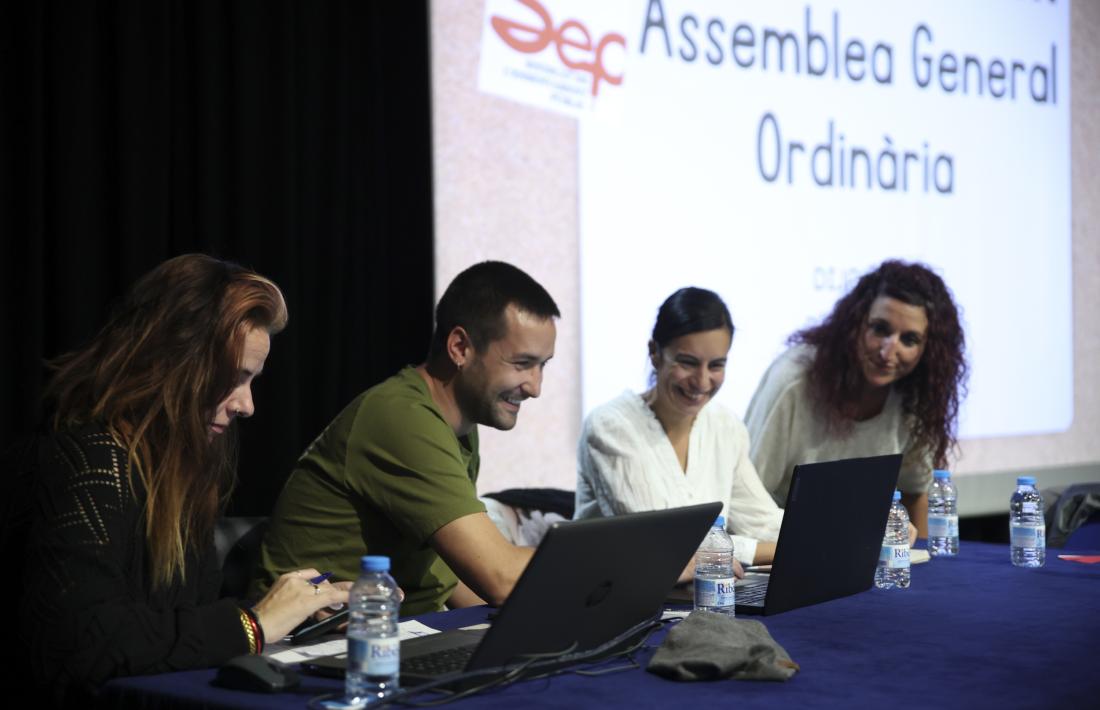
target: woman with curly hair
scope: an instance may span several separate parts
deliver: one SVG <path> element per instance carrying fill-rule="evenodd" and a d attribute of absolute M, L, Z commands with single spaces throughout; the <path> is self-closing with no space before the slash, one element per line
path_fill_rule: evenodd
<path fill-rule="evenodd" d="M 21 638 L 34 684 L 57 705 L 82 705 L 109 678 L 219 665 L 233 656 L 262 651 L 264 639 L 279 640 L 303 619 L 327 605 L 345 602 L 347 591 L 327 582 L 310 583 L 317 572 L 307 568 L 284 575 L 264 598 L 250 606 L 217 597 L 221 581 L 213 545 L 214 524 L 235 483 L 235 421 L 253 415 L 252 384 L 267 360 L 271 335 L 285 327 L 288 312 L 277 285 L 251 270 L 207 256 L 193 254 L 175 257 L 149 272 L 133 286 L 111 320 L 87 345 L 55 360 L 46 400 L 52 408 L 52 431 L 40 440 L 25 519 L 27 531 L 26 567 L 18 579 L 30 579 L 20 606 Z"/>
<path fill-rule="evenodd" d="M 922 538 L 927 532 L 927 490 L 934 468 L 946 468 L 948 452 L 954 447 L 958 406 L 967 371 L 964 353 L 964 336 L 955 302 L 941 278 L 923 264 L 888 260 L 862 278 L 819 325 L 793 333 L 788 342 L 792 346 L 769 367 L 751 401 L 745 418 L 752 442 L 751 456 L 764 483 L 779 505 L 785 502 L 795 464 L 894 453 L 904 454 L 898 485 L 912 521 Z"/>

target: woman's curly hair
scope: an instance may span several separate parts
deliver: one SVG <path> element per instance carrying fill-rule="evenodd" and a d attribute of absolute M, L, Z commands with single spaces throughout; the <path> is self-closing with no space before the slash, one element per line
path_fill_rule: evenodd
<path fill-rule="evenodd" d="M 924 351 L 916 369 L 893 385 L 902 397 L 903 411 L 911 417 L 916 448 L 931 453 L 934 467 L 945 468 L 947 451 L 954 448 L 959 401 L 964 394 L 968 368 L 965 358 L 965 339 L 957 307 L 943 280 L 924 264 L 887 260 L 873 271 L 862 276 L 854 288 L 837 302 L 833 310 L 819 325 L 795 332 L 789 339 L 790 344 L 804 343 L 816 349 L 809 367 L 809 385 L 817 405 L 833 431 L 849 432 L 853 422 L 849 413 L 859 398 L 864 381 L 858 350 L 860 340 L 872 303 L 882 295 L 925 309 L 928 325 Z"/>

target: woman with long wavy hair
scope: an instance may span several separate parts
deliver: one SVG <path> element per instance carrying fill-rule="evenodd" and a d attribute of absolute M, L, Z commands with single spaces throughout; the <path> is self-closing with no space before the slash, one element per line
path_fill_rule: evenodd
<path fill-rule="evenodd" d="M 217 598 L 220 576 L 213 547 L 213 526 L 235 484 L 234 421 L 254 414 L 251 385 L 263 369 L 272 337 L 288 322 L 284 298 L 275 283 L 246 268 L 205 255 L 179 255 L 152 270 L 133 286 L 107 325 L 85 346 L 55 360 L 46 399 L 53 431 L 40 442 L 30 504 L 26 576 L 37 581 L 22 597 L 21 624 L 34 682 L 60 704 L 77 704 L 112 677 L 218 665 L 236 655 L 261 652 L 265 638 L 277 640 L 319 608 L 346 600 L 346 588 L 309 582 L 316 570 L 298 570 L 283 576 L 265 597 L 252 606 Z"/>
<path fill-rule="evenodd" d="M 818 325 L 793 333 L 788 342 L 793 346 L 768 368 L 745 415 L 752 443 L 752 458 L 764 483 L 778 503 L 784 504 L 794 464 L 893 453 L 904 454 L 898 485 L 915 528 L 925 537 L 927 521 L 927 490 L 934 468 L 945 468 L 954 445 L 958 407 L 966 379 L 965 340 L 956 304 L 942 279 L 923 264 L 889 260 L 860 278 L 854 288 L 836 303 L 832 312 Z"/>

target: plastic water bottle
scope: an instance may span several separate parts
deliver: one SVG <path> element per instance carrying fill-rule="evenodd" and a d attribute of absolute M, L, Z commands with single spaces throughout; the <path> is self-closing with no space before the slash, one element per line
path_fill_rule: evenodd
<path fill-rule="evenodd" d="M 956 489 L 951 480 L 950 471 L 935 470 L 934 479 L 928 493 L 928 550 L 931 557 L 953 557 L 958 554 L 959 538 Z"/>
<path fill-rule="evenodd" d="M 909 520 L 907 512 L 900 502 L 901 496 L 900 492 L 895 490 L 874 580 L 875 586 L 882 589 L 905 588 L 910 587 L 910 561 L 908 537 Z"/>
<path fill-rule="evenodd" d="M 1031 476 L 1019 476 L 1017 480 L 1017 487 L 1010 501 L 1010 530 L 1012 563 L 1016 566 L 1033 568 L 1042 567 L 1045 562 L 1045 530 L 1044 509 L 1041 495 L 1035 487 L 1035 478 Z"/>
<path fill-rule="evenodd" d="M 734 546 L 732 540 L 725 530 L 723 516 L 718 516 L 711 529 L 707 534 L 697 552 L 694 579 L 694 608 L 726 614 L 730 616 L 735 616 L 735 603 Z"/>
<path fill-rule="evenodd" d="M 352 587 L 349 597 L 350 618 L 347 633 L 347 668 L 345 686 L 345 701 L 352 705 L 366 705 L 391 695 L 399 688 L 400 650 L 398 623 L 400 603 L 397 584 L 389 574 L 390 560 L 385 556 L 364 556 L 361 560 L 361 575 Z"/>

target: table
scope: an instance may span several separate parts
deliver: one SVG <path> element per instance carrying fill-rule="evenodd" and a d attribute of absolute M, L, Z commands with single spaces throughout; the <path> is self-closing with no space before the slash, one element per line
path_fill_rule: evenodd
<path fill-rule="evenodd" d="M 910 590 L 875 590 L 761 619 L 773 636 L 802 668 L 788 683 L 729 681 L 678 684 L 638 669 L 593 678 L 570 674 L 526 682 L 454 703 L 458 707 L 480 708 L 599 707 L 665 708 L 718 703 L 741 710 L 751 708 L 917 707 L 1024 708 L 1100 706 L 1100 564 L 1086 565 L 1057 559 L 1058 550 L 1049 550 L 1045 568 L 1033 570 L 1012 567 L 1007 546 L 963 541 L 959 559 L 937 559 L 913 567 Z M 297 692 L 267 696 L 211 687 L 213 669 L 115 680 L 105 685 L 104 698 L 110 707 L 304 708 L 310 697 L 340 689 L 340 682 L 306 676 Z M 485 618 L 485 607 L 418 616 L 427 625 L 442 629 L 468 625 Z M 636 656 L 644 667 L 653 650 L 642 650 Z M 661 642 L 664 629 L 649 639 L 653 648 Z"/>

